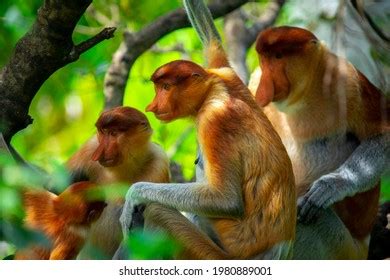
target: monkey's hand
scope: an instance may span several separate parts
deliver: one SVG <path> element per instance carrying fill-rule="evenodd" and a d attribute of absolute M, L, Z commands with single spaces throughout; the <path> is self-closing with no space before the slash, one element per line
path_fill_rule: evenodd
<path fill-rule="evenodd" d="M 123 207 L 122 213 L 120 217 L 120 221 L 122 229 L 123 234 L 124 236 L 128 235 L 131 230 L 132 229 L 138 225 L 139 225 L 139 216 L 141 212 L 141 216 L 144 208 L 141 201 L 138 197 L 137 199 L 137 185 L 139 185 L 139 183 L 132 185 L 126 195 L 126 199 L 125 203 Z"/>
<path fill-rule="evenodd" d="M 336 173 L 331 173 L 333 174 L 328 174 L 321 177 L 313 183 L 309 191 L 303 196 L 298 199 L 298 221 L 304 224 L 315 222 L 322 211 L 327 208 L 334 203 L 343 199 L 347 196 L 350 195 L 347 190 L 352 189 L 349 185 L 351 182 L 346 180 L 340 176 Z"/>

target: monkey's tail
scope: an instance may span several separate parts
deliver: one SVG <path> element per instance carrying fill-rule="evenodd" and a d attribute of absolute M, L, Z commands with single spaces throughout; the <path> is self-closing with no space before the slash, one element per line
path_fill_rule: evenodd
<path fill-rule="evenodd" d="M 206 48 L 206 54 L 208 62 L 210 68 L 214 68 L 229 67 L 229 63 L 225 52 L 222 47 L 221 42 L 221 38 L 217 30 L 215 25 L 210 11 L 203 1 L 204 0 L 183 0 L 184 7 L 190 22 L 195 29 L 203 44 Z"/>
<path fill-rule="evenodd" d="M 192 25 L 195 29 L 204 45 L 209 45 L 212 40 L 217 40 L 219 43 L 221 40 L 220 36 L 213 21 L 213 19 L 210 11 L 202 0 L 184 0 L 183 3 L 189 19 Z"/>

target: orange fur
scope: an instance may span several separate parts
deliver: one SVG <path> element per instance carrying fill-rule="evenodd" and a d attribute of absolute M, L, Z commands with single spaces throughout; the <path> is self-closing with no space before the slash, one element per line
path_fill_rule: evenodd
<path fill-rule="evenodd" d="M 130 185 L 138 181 L 155 182 L 169 182 L 170 178 L 169 167 L 169 161 L 163 150 L 157 145 L 150 141 L 152 130 L 146 116 L 141 112 L 131 107 L 117 107 L 102 113 L 96 123 L 98 134 L 91 139 L 77 152 L 68 161 L 67 166 L 70 171 L 84 173 L 90 181 L 100 185 L 119 183 Z M 88 238 L 90 244 L 102 252 L 105 258 L 111 258 L 121 241 L 122 237 L 119 221 L 120 210 L 123 204 L 123 198 L 126 190 L 112 189 L 111 195 L 114 197 L 107 200 L 108 205 L 98 221 L 92 225 L 91 232 Z M 94 258 L 95 252 L 90 253 L 82 251 L 82 258 Z"/>
<path fill-rule="evenodd" d="M 334 158 L 327 159 L 321 158 L 323 171 L 315 166 L 308 166 L 307 159 L 309 155 L 304 154 L 305 148 L 315 140 L 350 133 L 357 137 L 360 141 L 384 132 L 389 132 L 390 107 L 388 99 L 374 86 L 352 65 L 345 60 L 334 55 L 309 31 L 300 28 L 290 27 L 280 27 L 266 29 L 258 37 L 256 47 L 260 60 L 262 73 L 261 80 L 251 81 L 251 91 L 256 94 L 256 100 L 260 106 L 265 106 L 264 111 L 282 139 L 292 160 L 296 183 L 299 195 L 304 194 L 312 182 L 320 176 L 336 169 L 352 152 L 337 160 L 338 152 L 333 153 Z M 362 239 L 368 235 L 375 220 L 379 196 L 379 186 L 368 191 L 348 198 L 336 204 L 335 208 L 339 215 L 354 237 Z M 320 155 L 312 154 L 312 158 Z M 343 149 L 340 143 L 339 150 Z"/>
<path fill-rule="evenodd" d="M 130 184 L 142 180 L 156 182 L 168 182 L 170 177 L 168 159 L 163 150 L 157 145 L 151 142 L 150 139 L 153 132 L 145 115 L 136 109 L 128 107 L 117 107 L 103 113 L 96 123 L 98 134 L 91 139 L 77 152 L 67 161 L 67 166 L 70 171 L 83 171 L 89 180 L 99 184 L 122 183 Z"/>
<path fill-rule="evenodd" d="M 16 252 L 15 259 L 72 259 L 76 257 L 85 240 L 90 224 L 99 218 L 106 204 L 102 201 L 93 197 L 93 192 L 97 186 L 88 182 L 79 182 L 71 186 L 58 196 L 45 190 L 28 190 L 23 193 L 24 204 L 26 213 L 25 223 L 28 228 L 41 232 L 48 238 L 51 243 L 47 248 L 42 245 L 34 245 Z"/>
<path fill-rule="evenodd" d="M 205 159 L 205 175 L 207 179 L 207 186 L 196 191 L 200 202 L 211 199 L 223 209 L 223 197 L 229 197 L 233 201 L 242 201 L 244 209 L 235 209 L 232 214 L 210 216 L 206 215 L 215 230 L 224 252 L 217 252 L 213 243 L 200 233 L 177 220 L 170 222 L 163 217 L 159 218 L 165 222 L 161 225 L 179 240 L 183 240 L 185 248 L 190 251 L 185 254 L 194 258 L 230 258 L 245 259 L 254 258 L 272 249 L 280 243 L 293 241 L 295 234 L 296 200 L 291 163 L 280 139 L 268 120 L 253 100 L 248 90 L 231 68 L 204 69 L 200 66 L 189 61 L 178 60 L 159 67 L 152 76 L 152 80 L 155 84 L 156 96 L 146 111 L 152 111 L 160 120 L 169 121 L 182 117 L 192 116 L 196 119 L 199 145 Z M 217 67 L 226 66 L 226 56 L 212 47 L 210 65 Z M 167 215 L 171 216 L 175 214 L 167 210 Z"/>

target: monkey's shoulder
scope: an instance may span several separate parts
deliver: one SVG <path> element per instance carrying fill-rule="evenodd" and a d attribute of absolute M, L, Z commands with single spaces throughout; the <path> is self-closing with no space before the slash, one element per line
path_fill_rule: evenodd
<path fill-rule="evenodd" d="M 147 167 L 147 169 L 152 168 L 152 169 L 161 170 L 161 173 L 164 173 L 169 172 L 169 159 L 167 155 L 161 146 L 155 143 L 150 142 L 152 143 L 149 143 L 149 157 L 148 155 L 149 160 L 144 163 Z"/>
<path fill-rule="evenodd" d="M 164 162 L 168 165 L 169 163 L 169 159 L 167 155 L 161 146 L 156 143 L 152 142 L 149 147 L 151 153 L 153 157 L 159 161 Z"/>
<path fill-rule="evenodd" d="M 144 162 L 143 166 L 135 167 L 139 172 L 136 174 L 140 174 L 133 179 L 134 182 L 141 181 L 153 182 L 158 183 L 162 183 L 169 182 L 170 178 L 169 159 L 162 147 L 155 143 L 149 143 L 149 154 Z"/>
<path fill-rule="evenodd" d="M 201 117 L 198 117 L 197 128 L 201 138 L 213 136 L 211 135 L 230 137 L 236 137 L 246 133 L 246 132 L 252 130 L 248 128 L 258 124 L 255 124 L 257 118 L 253 115 L 254 111 L 243 101 L 235 98 L 228 98 L 224 99 L 215 99 L 209 102 L 209 103 L 202 113 Z"/>
<path fill-rule="evenodd" d="M 92 179 L 90 175 L 96 173 L 100 169 L 102 169 L 100 165 L 96 162 L 91 160 L 93 152 L 94 152 L 98 146 L 97 135 L 93 135 L 75 154 L 74 153 L 66 163 L 66 167 L 70 174 L 70 178 L 72 183 L 81 181 L 90 180 Z"/>

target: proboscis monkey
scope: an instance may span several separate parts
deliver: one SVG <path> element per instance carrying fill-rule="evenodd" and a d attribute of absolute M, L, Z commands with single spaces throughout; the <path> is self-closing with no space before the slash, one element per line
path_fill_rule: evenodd
<path fill-rule="evenodd" d="M 205 175 L 203 180 L 194 183 L 176 184 L 155 184 L 143 182 L 134 184 L 128 192 L 121 219 L 123 231 L 127 233 L 131 227 L 134 207 L 140 204 L 146 204 L 145 221 L 147 227 L 162 229 L 183 245 L 184 251 L 180 257 L 194 259 L 284 259 L 291 257 L 292 250 L 291 244 L 295 234 L 296 204 L 296 197 L 290 160 L 277 134 L 254 101 L 249 91 L 229 65 L 225 54 L 219 43 L 209 42 L 208 55 L 210 68 L 206 69 L 190 61 L 179 60 L 163 65 L 155 71 L 151 78 L 155 86 L 156 96 L 146 110 L 153 112 L 158 119 L 169 122 L 179 118 L 190 117 L 195 119 L 199 148 L 203 156 Z M 178 211 L 183 211 L 195 214 L 208 224 L 208 228 L 215 234 L 211 239 Z"/>
<path fill-rule="evenodd" d="M 318 214 L 318 219 L 310 223 L 298 222 L 297 227 L 296 240 L 294 246 L 294 259 L 348 259 L 365 258 L 367 254 L 367 244 L 363 241 L 357 241 L 351 234 L 339 217 L 330 209 L 322 209 Z M 208 42 L 218 40 L 219 36 L 216 30 L 211 17 L 206 16 L 207 7 L 202 5 L 202 1 L 188 0 L 183 1 L 192 24 L 197 31 L 203 42 L 207 48 Z M 202 163 L 202 153 L 197 162 L 197 178 L 202 178 L 204 174 L 204 167 Z M 207 228 L 199 217 L 195 217 L 195 223 L 212 237 L 215 238 L 212 232 Z M 361 146 L 359 151 L 364 151 L 369 146 L 365 153 L 369 154 L 376 149 L 377 145 L 371 143 L 366 146 Z M 382 138 L 376 143 L 380 146 L 386 140 Z M 383 161 L 379 164 L 383 166 Z M 307 120 L 311 120 L 309 116 Z"/>
<path fill-rule="evenodd" d="M 45 247 L 43 244 L 37 245 L 32 245 L 16 252 L 15 259 L 48 260 L 46 259 L 58 260 L 74 259 L 84 244 L 86 238 L 90 229 L 90 225 L 99 218 L 106 204 L 99 196 L 96 196 L 96 185 L 89 182 L 79 182 L 70 186 L 58 196 L 46 190 L 26 190 L 23 194 L 23 201 L 26 213 L 25 222 L 26 226 L 33 230 L 41 232 L 48 240 L 49 244 Z"/>
<path fill-rule="evenodd" d="M 96 123 L 98 133 L 90 140 L 68 161 L 67 166 L 76 177 L 85 178 L 100 185 L 119 183 L 130 185 L 138 181 L 155 182 L 169 182 L 169 161 L 163 150 L 157 145 L 150 141 L 152 130 L 146 116 L 141 112 L 131 107 L 116 107 L 101 114 Z M 80 254 L 78 258 L 106 258 L 111 259 L 122 240 L 122 234 L 119 219 L 124 201 L 125 191 L 122 197 L 118 193 L 117 198 L 107 201 L 108 205 L 98 220 L 92 225 L 87 244 Z M 118 190 L 113 187 L 112 192 L 121 192 Z"/>
<path fill-rule="evenodd" d="M 261 78 L 253 76 L 249 87 L 255 95 L 257 103 L 261 106 L 282 139 L 292 161 L 299 198 L 298 218 L 301 224 L 309 224 L 318 219 L 318 215 L 325 209 L 332 206 L 358 244 L 367 245 L 369 235 L 376 218 L 379 196 L 379 183 L 381 175 L 388 169 L 390 164 L 389 101 L 366 77 L 347 61 L 333 54 L 309 31 L 301 28 L 284 26 L 263 30 L 257 39 L 256 47 L 261 63 Z M 359 258 L 367 258 L 367 246 L 362 246 L 358 254 Z"/>

